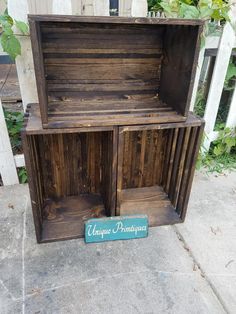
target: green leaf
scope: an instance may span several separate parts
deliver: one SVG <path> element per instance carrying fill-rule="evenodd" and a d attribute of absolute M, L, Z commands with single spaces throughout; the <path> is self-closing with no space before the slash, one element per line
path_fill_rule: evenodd
<path fill-rule="evenodd" d="M 214 147 L 213 153 L 217 156 L 218 156 L 222 155 L 225 151 L 224 146 L 222 144 L 218 144 L 218 145 Z"/>
<path fill-rule="evenodd" d="M 225 137 L 225 142 L 227 146 L 228 151 L 229 150 L 234 146 L 236 145 L 236 139 L 232 137 L 227 137 L 226 139 Z"/>
<path fill-rule="evenodd" d="M 186 18 L 189 19 L 195 19 L 199 18 L 199 14 L 200 14 L 199 10 L 194 6 L 185 4 L 186 3 L 182 3 L 180 6 L 180 10 L 179 11 L 180 17 Z"/>
<path fill-rule="evenodd" d="M 207 7 L 203 7 L 199 9 L 200 13 L 199 17 L 202 19 L 208 19 L 210 20 L 211 18 L 211 14 L 212 16 L 213 10 L 211 8 Z"/>
<path fill-rule="evenodd" d="M 204 7 L 211 7 L 212 5 L 212 0 L 200 0 L 198 3 L 199 8 Z"/>
<path fill-rule="evenodd" d="M 14 26 L 13 25 L 13 20 L 8 14 L 4 13 L 4 15 L 0 15 L 0 24 L 2 24 L 3 28 L 7 26 L 10 27 Z"/>
<path fill-rule="evenodd" d="M 13 31 L 11 27 L 4 27 L 4 34 L 9 35 L 13 35 Z"/>
<path fill-rule="evenodd" d="M 21 21 L 19 21 L 15 20 L 15 24 L 18 29 L 24 34 L 28 34 L 29 32 L 29 28 L 27 24 Z"/>
<path fill-rule="evenodd" d="M 171 7 L 168 3 L 162 2 L 161 1 L 160 5 L 164 10 L 164 12 L 171 13 L 172 13 L 172 11 Z"/>
<path fill-rule="evenodd" d="M 1 36 L 1 42 L 3 50 L 8 53 L 13 60 L 19 55 L 21 54 L 21 48 L 20 43 L 17 38 L 13 35 L 8 35 L 5 33 L 4 32 Z"/>

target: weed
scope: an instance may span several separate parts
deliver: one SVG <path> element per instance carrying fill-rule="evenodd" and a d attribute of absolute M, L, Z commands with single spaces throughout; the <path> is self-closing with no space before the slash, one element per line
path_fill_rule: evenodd
<path fill-rule="evenodd" d="M 14 154 L 21 153 L 22 151 L 22 145 L 21 140 L 20 131 L 23 125 L 23 118 L 24 116 L 22 112 L 14 112 L 6 110 L 4 110 L 4 114 L 7 127 L 9 134 L 10 139 L 12 148 Z"/>

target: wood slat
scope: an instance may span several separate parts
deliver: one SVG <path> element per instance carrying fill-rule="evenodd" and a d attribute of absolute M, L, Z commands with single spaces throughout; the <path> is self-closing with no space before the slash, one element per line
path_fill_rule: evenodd
<path fill-rule="evenodd" d="M 125 215 L 144 214 L 148 215 L 149 226 L 154 226 L 177 223 L 181 221 L 178 215 L 175 211 L 166 193 L 158 186 L 154 186 L 150 188 L 139 188 L 124 190 L 121 193 L 121 205 L 120 214 Z"/>
<path fill-rule="evenodd" d="M 110 64 L 96 64 L 96 66 L 93 64 L 78 64 L 68 65 L 70 64 L 62 65 L 45 65 L 45 71 L 47 80 L 74 79 L 82 79 L 87 80 L 91 78 L 98 80 L 102 78 L 109 80 L 109 79 L 114 80 L 141 79 L 146 80 L 155 79 L 158 77 L 160 70 L 159 66 L 156 66 L 152 64 L 124 64 L 114 64 L 111 68 Z"/>

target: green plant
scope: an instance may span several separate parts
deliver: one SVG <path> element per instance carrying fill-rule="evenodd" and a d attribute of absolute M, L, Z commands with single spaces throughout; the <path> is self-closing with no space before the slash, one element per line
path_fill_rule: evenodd
<path fill-rule="evenodd" d="M 18 175 L 20 183 L 21 183 L 23 184 L 28 182 L 28 179 L 26 169 L 25 167 L 20 167 L 22 168 L 18 168 Z"/>
<path fill-rule="evenodd" d="M 229 13 L 231 5 L 228 0 L 148 0 L 149 10 L 163 12 L 167 18 L 176 18 L 197 19 L 201 19 L 211 21 L 211 23 L 205 23 L 205 25 L 201 39 L 201 47 L 205 47 L 205 37 L 210 34 L 215 35 L 220 35 L 216 21 L 220 23 L 227 21 L 230 22 L 230 18 Z"/>
<path fill-rule="evenodd" d="M 229 90 L 229 91 L 234 89 L 235 87 L 236 71 L 236 66 L 233 62 L 232 58 L 231 58 L 227 71 L 227 72 L 224 84 L 224 88 L 225 90 Z"/>
<path fill-rule="evenodd" d="M 12 19 L 8 14 L 7 10 L 3 13 L 5 14 L 0 15 L 0 19 L 1 35 L 0 39 L 3 50 L 4 51 L 8 53 L 10 57 L 14 60 L 19 55 L 21 55 L 21 46 L 19 41 L 15 35 L 13 30 L 15 26 L 23 35 L 28 34 L 29 31 L 28 26 L 26 23 Z"/>
<path fill-rule="evenodd" d="M 219 132 L 218 138 L 214 141 L 213 142 L 214 147 L 213 150 L 213 154 L 216 156 L 218 156 L 226 154 L 230 154 L 231 150 L 235 148 L 236 148 L 236 128 L 231 128 L 227 127 L 226 128 L 224 124 L 221 124 L 217 126 L 217 128 Z"/>
<path fill-rule="evenodd" d="M 6 123 L 8 130 L 11 143 L 12 147 L 14 153 L 20 153 L 22 150 L 21 144 L 21 140 L 20 131 L 23 126 L 23 117 L 24 117 L 23 113 L 19 112 L 15 112 L 4 110 L 4 114 Z"/>
<path fill-rule="evenodd" d="M 206 98 L 205 94 L 204 87 L 201 87 L 198 91 L 196 97 L 195 105 L 194 107 L 194 111 L 198 116 L 203 117 L 204 115 L 206 104 Z"/>
<path fill-rule="evenodd" d="M 204 144 L 203 145 L 206 135 L 204 135 L 202 141 L 201 150 L 198 157 L 197 164 L 197 169 L 206 168 L 208 172 L 216 172 L 221 173 L 226 170 L 236 170 L 236 128 L 228 128 L 223 124 L 217 124 L 217 130 L 219 131 L 219 135 L 217 139 L 213 141 L 207 154 L 205 153 Z"/>
<path fill-rule="evenodd" d="M 183 18 L 194 19 L 199 18 L 207 20 L 211 20 L 212 19 L 218 21 L 227 20 L 225 21 L 230 21 L 229 13 L 230 5 L 228 1 L 222 0 L 149 0 L 149 9 L 154 11 L 161 10 L 165 12 L 166 17 L 171 17 L 176 18 L 178 17 Z"/>

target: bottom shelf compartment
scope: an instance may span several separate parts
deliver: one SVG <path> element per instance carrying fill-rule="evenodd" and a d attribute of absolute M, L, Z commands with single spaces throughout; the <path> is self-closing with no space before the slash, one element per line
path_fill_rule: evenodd
<path fill-rule="evenodd" d="M 113 169 L 116 165 L 114 150 L 117 146 L 114 136 L 113 130 L 88 132 L 85 130 L 72 129 L 71 132 L 65 133 L 63 129 L 58 133 L 52 130 L 47 134 L 48 130 L 42 130 L 40 134 L 27 134 L 23 136 L 24 149 L 28 174 L 32 206 L 37 240 L 39 243 L 70 239 L 76 238 L 84 236 L 84 224 L 87 219 L 115 215 L 116 187 L 113 177 Z"/>
<path fill-rule="evenodd" d="M 167 193 L 165 193 L 162 187 L 158 186 L 151 186 L 153 187 L 148 187 L 125 189 L 120 192 L 120 215 L 144 214 L 148 215 L 149 222 L 149 226 L 157 226 L 169 224 L 173 224 L 181 222 L 180 216 L 176 213 L 175 209 L 172 205 Z"/>
<path fill-rule="evenodd" d="M 117 197 L 117 204 L 116 211 L 118 215 L 147 214 L 149 219 L 149 226 L 156 226 L 179 223 L 184 221 L 188 203 L 200 141 L 204 125 L 200 119 L 189 116 L 188 121 L 182 124 L 178 124 L 130 126 L 120 128 L 119 133 L 118 166 Z"/>
<path fill-rule="evenodd" d="M 84 236 L 84 224 L 88 219 L 93 218 L 98 218 L 106 216 L 104 204 L 102 198 L 99 194 L 83 194 L 85 195 L 63 197 L 65 198 L 51 199 L 47 200 L 43 209 L 43 219 L 41 237 L 41 242 L 45 242 L 70 239 Z"/>

